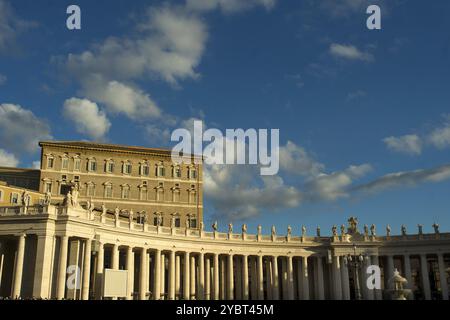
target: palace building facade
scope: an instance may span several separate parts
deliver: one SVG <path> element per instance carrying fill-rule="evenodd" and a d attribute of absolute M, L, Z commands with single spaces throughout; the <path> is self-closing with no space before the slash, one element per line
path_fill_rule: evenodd
<path fill-rule="evenodd" d="M 160 222 L 162 226 L 170 226 L 171 217 L 175 217 L 177 227 L 183 227 L 198 228 L 199 222 L 203 220 L 202 164 L 174 164 L 171 160 L 171 150 L 93 143 L 88 142 L 56 141 L 40 142 L 41 150 L 41 168 L 37 170 L 10 168 L 0 168 L 0 179 L 8 184 L 51 195 L 51 204 L 58 204 L 62 202 L 66 194 L 74 187 L 78 189 L 80 201 L 86 204 L 89 200 L 99 206 L 103 204 L 112 210 L 118 209 L 126 214 L 130 210 L 156 224 Z"/>
<path fill-rule="evenodd" d="M 378 300 L 391 298 L 392 280 L 398 272 L 407 280 L 408 299 L 449 299 L 450 233 L 441 233 L 438 225 L 433 224 L 434 234 L 423 234 L 421 225 L 414 235 L 402 227 L 401 235 L 391 235 L 390 226 L 379 236 L 374 225 L 360 227 L 356 218 L 348 219 L 348 226 L 333 227 L 330 235 L 322 235 L 319 227 L 312 232 L 303 227 L 298 234 L 290 228 L 280 234 L 273 227 L 270 235 L 263 234 L 260 225 L 254 233 L 249 232 L 246 225 L 236 232 L 230 224 L 227 232 L 220 232 L 216 222 L 211 231 L 205 230 L 200 196 L 194 204 L 189 198 L 191 188 L 201 195 L 201 166 L 177 168 L 171 164 L 167 151 L 85 143 L 44 142 L 42 146 L 42 162 L 39 177 L 39 191 L 12 185 L 12 177 L 0 186 L 0 297 L 56 299 L 104 299 L 105 275 L 110 271 L 126 270 L 126 294 L 112 298 L 128 299 L 207 300 L 288 300 L 329 299 L 342 300 L 357 299 Z M 176 202 L 171 192 L 178 183 L 180 192 Z M 164 196 L 157 196 L 160 181 L 164 187 Z M 144 184 L 148 195 L 142 201 L 140 197 Z M 123 186 L 130 186 L 128 196 L 123 197 Z M 195 212 L 196 223 L 190 223 L 188 216 Z M 186 222 L 180 224 L 180 217 L 186 217 Z M 153 216 L 156 211 L 165 214 Z M 112 194 L 107 187 L 113 185 Z"/>

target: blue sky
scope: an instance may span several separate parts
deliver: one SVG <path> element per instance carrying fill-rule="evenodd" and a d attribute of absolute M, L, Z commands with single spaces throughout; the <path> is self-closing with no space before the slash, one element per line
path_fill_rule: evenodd
<path fill-rule="evenodd" d="M 450 152 L 450 22 L 446 15 L 450 8 L 448 1 L 439 0 L 427 5 L 422 1 L 372 1 L 382 7 L 382 30 L 371 31 L 366 28 L 366 0 L 281 1 L 277 0 L 225 1 L 221 0 L 153 1 L 0 1 L 0 163 L 27 167 L 40 158 L 35 140 L 50 138 L 65 140 L 98 140 L 115 143 L 157 147 L 170 146 L 168 135 L 175 127 L 186 126 L 194 119 L 201 119 L 210 128 L 279 128 L 282 158 L 280 175 L 264 181 L 255 168 L 241 167 L 210 168 L 207 173 L 205 187 L 206 218 L 208 223 L 217 217 L 224 228 L 230 219 L 239 224 L 245 220 L 253 230 L 261 223 L 267 232 L 274 223 L 282 234 L 289 223 L 297 234 L 304 223 L 312 234 L 317 224 L 328 234 L 332 225 L 345 223 L 349 215 L 357 216 L 362 224 L 376 224 L 380 234 L 388 222 L 398 233 L 403 222 L 412 233 L 419 222 L 427 232 L 436 220 L 444 230 L 450 230 Z M 76 3 L 82 10 L 82 30 L 70 31 L 65 27 L 67 6 Z"/>

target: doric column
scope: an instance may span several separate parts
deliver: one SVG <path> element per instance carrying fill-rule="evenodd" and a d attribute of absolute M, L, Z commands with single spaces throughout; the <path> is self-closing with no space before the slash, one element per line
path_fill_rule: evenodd
<path fill-rule="evenodd" d="M 196 298 L 196 259 L 195 255 L 191 255 L 190 258 L 191 265 L 190 268 L 190 291 L 191 299 L 195 300 Z"/>
<path fill-rule="evenodd" d="M 220 262 L 220 299 L 222 300 L 226 300 L 227 296 L 226 287 L 227 287 L 226 282 L 226 261 L 225 256 L 221 256 L 219 260 Z"/>
<path fill-rule="evenodd" d="M 199 261 L 198 266 L 199 264 L 198 282 L 199 286 L 198 287 L 198 299 L 201 300 L 205 300 L 205 294 L 204 296 L 205 290 L 205 267 L 204 263 L 205 259 L 205 256 L 203 252 L 200 252 L 199 257 Z"/>
<path fill-rule="evenodd" d="M 304 300 L 308 300 L 310 299 L 309 288 L 309 281 L 308 262 L 308 257 L 302 257 L 302 273 L 303 277 L 302 281 L 303 293 L 303 298 Z"/>
<path fill-rule="evenodd" d="M 333 296 L 334 300 L 342 300 L 342 291 L 341 280 L 340 261 L 339 256 L 333 256 L 333 263 L 332 268 L 333 272 L 333 288 L 334 294 Z"/>
<path fill-rule="evenodd" d="M 98 241 L 97 266 L 96 264 L 96 288 L 95 292 L 97 301 L 102 299 L 103 291 L 102 285 L 103 281 L 104 263 L 104 245 L 103 243 Z"/>
<path fill-rule="evenodd" d="M 43 236 L 38 236 L 36 252 L 35 274 L 34 279 L 33 292 L 33 296 L 44 299 L 51 298 L 51 283 L 52 267 L 54 244 L 54 235 L 41 235 Z M 1 265 L 2 261 L 0 261 L 0 282 L 2 274 L 1 270 L 2 266 Z M 2 257 L 0 255 L 0 260 Z"/>
<path fill-rule="evenodd" d="M 4 244 L 3 244 L 0 239 L 0 289 L 1 287 L 3 271 L 4 261 L 5 257 L 4 252 Z"/>
<path fill-rule="evenodd" d="M 373 255 L 371 258 L 371 260 L 372 264 L 379 267 L 380 266 L 379 262 L 379 258 L 378 255 Z M 374 291 L 375 300 L 382 300 L 382 293 L 380 289 L 375 289 Z"/>
<path fill-rule="evenodd" d="M 248 257 L 247 255 L 243 255 L 242 258 L 242 278 L 243 284 L 243 297 L 242 295 L 243 300 L 248 300 L 249 298 L 249 281 L 248 262 Z"/>
<path fill-rule="evenodd" d="M 119 270 L 119 248 L 118 244 L 114 244 L 112 250 L 112 269 L 115 270 Z"/>
<path fill-rule="evenodd" d="M 205 262 L 205 300 L 211 300 L 211 261 L 209 257 L 205 257 L 206 261 Z"/>
<path fill-rule="evenodd" d="M 281 257 L 281 280 L 282 286 L 281 284 L 282 292 L 282 300 L 287 300 L 288 298 L 288 292 L 287 269 L 287 264 L 286 257 Z"/>
<path fill-rule="evenodd" d="M 288 300 L 294 300 L 294 277 L 292 256 L 287 256 L 287 272 L 288 292 Z"/>
<path fill-rule="evenodd" d="M 84 261 L 83 269 L 82 284 L 82 300 L 89 300 L 89 289 L 90 279 L 91 257 L 91 252 L 92 244 L 91 239 L 87 239 L 85 240 Z"/>
<path fill-rule="evenodd" d="M 279 300 L 279 280 L 278 265 L 278 261 L 276 256 L 273 256 L 272 259 L 272 267 L 273 277 L 272 275 L 273 281 L 273 287 L 272 298 L 275 300 Z"/>
<path fill-rule="evenodd" d="M 141 248 L 140 259 L 140 267 L 139 288 L 139 299 L 142 300 L 146 300 L 147 288 L 147 283 L 148 283 L 147 279 L 147 275 L 149 271 L 147 268 L 147 249 L 145 248 Z"/>
<path fill-rule="evenodd" d="M 266 280 L 266 286 L 267 300 L 273 300 L 272 293 L 273 289 L 272 270 L 271 263 L 271 259 L 267 258 L 263 261 L 265 262 L 266 270 L 266 276 L 265 274 Z"/>
<path fill-rule="evenodd" d="M 448 293 L 447 277 L 443 255 L 442 253 L 438 253 L 438 262 L 440 278 L 440 282 L 442 295 L 442 299 L 445 300 L 449 300 Z"/>
<path fill-rule="evenodd" d="M 257 260 L 258 279 L 258 300 L 264 300 L 264 287 L 263 268 L 263 257 L 262 255 L 258 255 Z"/>
<path fill-rule="evenodd" d="M 350 295 L 349 276 L 349 271 L 347 266 L 344 262 L 344 257 L 340 257 L 341 274 L 342 288 L 342 299 L 345 300 L 350 300 Z"/>
<path fill-rule="evenodd" d="M 315 271 L 316 269 L 317 279 L 316 283 L 317 289 L 317 297 L 315 297 L 319 300 L 323 300 L 325 299 L 324 280 L 323 268 L 322 261 L 322 257 L 318 256 L 315 260 L 316 266 Z"/>
<path fill-rule="evenodd" d="M 160 299 L 164 300 L 165 298 L 166 289 L 165 282 L 165 276 L 166 270 L 165 266 L 166 262 L 166 255 L 163 253 L 161 253 L 161 270 L 160 295 L 161 298 Z"/>
<path fill-rule="evenodd" d="M 12 291 L 12 295 L 13 299 L 20 297 L 21 293 L 22 280 L 24 263 L 25 246 L 26 236 L 25 234 L 21 234 L 18 238 L 17 254 L 16 256 L 14 276 Z"/>
<path fill-rule="evenodd" d="M 214 261 L 213 265 L 214 273 L 214 291 L 213 289 L 214 295 L 214 300 L 219 300 L 219 255 L 216 253 L 214 253 Z"/>
<path fill-rule="evenodd" d="M 169 300 L 175 300 L 176 282 L 176 253 L 173 249 L 170 253 L 169 266 Z"/>
<path fill-rule="evenodd" d="M 184 264 L 183 287 L 183 292 L 184 300 L 190 300 L 190 263 L 189 256 L 190 256 L 189 252 L 185 252 L 184 257 Z"/>
<path fill-rule="evenodd" d="M 364 279 L 362 283 L 361 284 L 362 288 L 364 288 L 364 292 L 366 293 L 366 297 L 364 297 L 368 300 L 374 300 L 375 296 L 374 297 L 375 293 L 374 290 L 370 289 L 369 288 L 367 284 L 369 276 L 370 276 L 367 271 L 368 267 L 372 265 L 371 258 L 370 256 L 366 256 L 364 260 L 363 276 L 362 278 Z"/>
<path fill-rule="evenodd" d="M 176 298 L 178 295 L 178 299 L 180 299 L 181 291 L 181 257 L 178 255 L 176 255 L 176 267 L 175 271 L 176 277 L 175 286 Z"/>
<path fill-rule="evenodd" d="M 160 300 L 161 298 L 161 267 L 161 250 L 156 248 L 155 252 L 154 279 L 153 299 L 156 300 Z"/>
<path fill-rule="evenodd" d="M 409 254 L 405 254 L 403 257 L 404 263 L 404 275 L 406 279 L 408 282 L 406 286 L 409 290 L 413 288 L 413 283 L 411 265 L 410 256 Z M 409 299 L 413 300 L 414 295 L 412 290 L 411 291 Z"/>
<path fill-rule="evenodd" d="M 233 255 L 230 253 L 228 256 L 228 266 L 227 271 L 228 269 L 228 275 L 227 296 L 228 300 L 233 300 L 234 298 L 234 276 L 233 271 L 234 273 L 233 259 Z"/>
<path fill-rule="evenodd" d="M 127 249 L 126 267 L 128 274 L 128 286 L 127 290 L 128 290 L 127 300 L 133 300 L 134 284 L 134 256 L 133 247 L 129 246 Z"/>
<path fill-rule="evenodd" d="M 66 236 L 62 236 L 61 239 L 60 250 L 59 259 L 58 274 L 57 297 L 57 299 L 61 300 L 65 298 L 66 278 L 67 262 L 68 244 L 69 238 Z"/>
<path fill-rule="evenodd" d="M 429 278 L 428 267 L 427 262 L 427 258 L 425 254 L 421 254 L 420 256 L 421 270 L 421 274 L 423 286 L 424 294 L 426 300 L 431 300 L 431 292 Z"/>
<path fill-rule="evenodd" d="M 393 288 L 389 288 L 389 284 L 392 277 L 393 277 L 394 271 L 394 259 L 393 255 L 387 255 L 387 263 L 385 277 L 386 288 L 391 289 Z"/>

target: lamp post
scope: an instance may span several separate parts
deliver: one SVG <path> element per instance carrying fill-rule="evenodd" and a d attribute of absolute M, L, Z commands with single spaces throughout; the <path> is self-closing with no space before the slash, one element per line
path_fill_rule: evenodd
<path fill-rule="evenodd" d="M 361 292 L 360 287 L 359 272 L 361 269 L 363 265 L 364 260 L 364 256 L 361 254 L 357 255 L 356 250 L 357 252 L 357 249 L 356 244 L 353 244 L 353 254 L 349 254 L 346 256 L 344 256 L 344 264 L 353 272 L 355 285 L 355 296 L 356 300 L 362 300 Z"/>

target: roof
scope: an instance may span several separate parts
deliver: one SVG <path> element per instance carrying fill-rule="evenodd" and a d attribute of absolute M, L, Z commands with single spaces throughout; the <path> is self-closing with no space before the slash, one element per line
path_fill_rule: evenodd
<path fill-rule="evenodd" d="M 49 146 L 65 148 L 71 148 L 93 150 L 101 151 L 122 152 L 145 154 L 157 155 L 164 156 L 171 156 L 172 151 L 169 149 L 151 148 L 135 146 L 129 146 L 114 144 L 99 143 L 95 142 L 77 141 L 42 141 L 38 143 L 40 147 Z"/>

